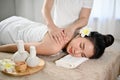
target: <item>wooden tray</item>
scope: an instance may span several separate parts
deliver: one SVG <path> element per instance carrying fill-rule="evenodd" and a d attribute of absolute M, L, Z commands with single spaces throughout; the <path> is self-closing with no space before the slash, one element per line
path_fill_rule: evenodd
<path fill-rule="evenodd" d="M 45 61 L 41 59 L 40 60 L 40 64 L 36 67 L 30 68 L 32 67 L 28 67 L 26 71 L 24 72 L 16 72 L 10 73 L 3 71 L 2 72 L 8 75 L 16 76 L 20 76 L 29 75 L 37 72 L 43 69 L 45 65 Z"/>

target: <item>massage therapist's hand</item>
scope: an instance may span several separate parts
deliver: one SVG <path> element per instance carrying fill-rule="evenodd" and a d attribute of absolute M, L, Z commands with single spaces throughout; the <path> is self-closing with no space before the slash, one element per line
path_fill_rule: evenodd
<path fill-rule="evenodd" d="M 65 40 L 66 38 L 66 42 L 70 41 L 73 37 L 75 32 L 75 29 L 72 27 L 68 26 L 68 27 L 64 29 L 64 33 L 66 37 Z"/>
<path fill-rule="evenodd" d="M 53 28 L 49 28 L 49 31 L 50 37 L 54 39 L 56 43 L 61 44 L 65 44 L 65 35 L 63 31 L 63 29 L 56 27 L 51 27 Z"/>

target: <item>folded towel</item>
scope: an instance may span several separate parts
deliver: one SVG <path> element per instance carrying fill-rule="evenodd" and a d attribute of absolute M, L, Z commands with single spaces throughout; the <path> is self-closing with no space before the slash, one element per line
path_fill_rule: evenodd
<path fill-rule="evenodd" d="M 88 58 L 82 57 L 81 58 L 70 56 L 72 55 L 68 55 L 64 57 L 56 61 L 55 60 L 56 66 L 60 66 L 65 68 L 69 68 L 70 69 L 75 68 L 81 64 L 82 63 L 86 61 L 87 59 L 88 61 Z"/>

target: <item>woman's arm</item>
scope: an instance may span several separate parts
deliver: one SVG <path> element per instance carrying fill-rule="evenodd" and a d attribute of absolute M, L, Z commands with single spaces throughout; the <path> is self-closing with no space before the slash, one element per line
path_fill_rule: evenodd
<path fill-rule="evenodd" d="M 0 45 L 0 52 L 10 52 L 8 53 L 16 52 L 17 51 L 17 47 L 16 44 L 7 44 L 5 45 Z"/>

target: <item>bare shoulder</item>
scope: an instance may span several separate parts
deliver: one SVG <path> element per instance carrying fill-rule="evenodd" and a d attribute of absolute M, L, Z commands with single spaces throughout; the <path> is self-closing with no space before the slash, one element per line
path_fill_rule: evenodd
<path fill-rule="evenodd" d="M 56 43 L 54 39 L 47 33 L 46 34 L 43 40 L 44 43 L 51 46 L 60 48 L 61 50 L 65 45 L 66 44 L 62 44 Z"/>

